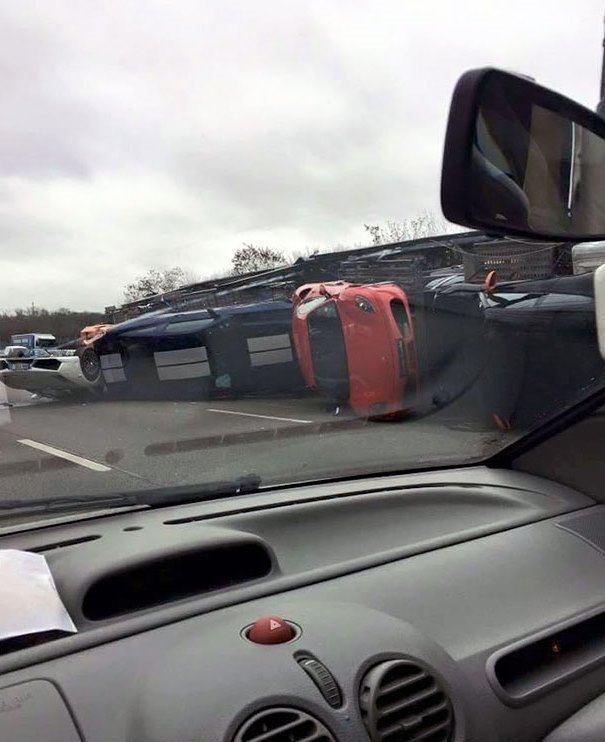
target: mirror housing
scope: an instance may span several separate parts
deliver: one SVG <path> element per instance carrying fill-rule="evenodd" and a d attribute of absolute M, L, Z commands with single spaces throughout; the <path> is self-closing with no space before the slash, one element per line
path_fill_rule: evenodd
<path fill-rule="evenodd" d="M 450 221 L 490 233 L 553 241 L 605 239 L 605 121 L 588 109 L 524 77 L 492 68 L 469 71 L 460 78 L 453 95 L 446 134 L 441 183 L 441 202 L 444 215 Z"/>

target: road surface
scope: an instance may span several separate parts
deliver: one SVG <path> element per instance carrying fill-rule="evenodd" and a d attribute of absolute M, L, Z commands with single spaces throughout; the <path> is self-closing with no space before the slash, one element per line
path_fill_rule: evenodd
<path fill-rule="evenodd" d="M 0 386 L 0 500 L 94 495 L 228 479 L 256 472 L 267 485 L 376 472 L 404 470 L 432 463 L 450 464 L 465 459 L 480 459 L 494 450 L 501 436 L 496 430 L 472 431 L 453 425 L 444 412 L 423 419 L 394 422 L 367 422 L 344 412 L 336 416 L 323 399 L 311 395 L 294 398 L 252 398 L 190 401 L 100 400 L 50 401 Z"/>

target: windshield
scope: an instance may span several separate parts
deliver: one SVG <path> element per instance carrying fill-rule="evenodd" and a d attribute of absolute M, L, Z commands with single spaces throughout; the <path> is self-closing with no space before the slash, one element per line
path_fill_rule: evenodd
<path fill-rule="evenodd" d="M 347 362 L 347 354 L 342 323 L 335 300 L 330 300 L 318 307 L 308 315 L 307 323 L 314 379 L 316 387 L 336 403 L 345 403 L 349 395 L 349 376 Z"/>
<path fill-rule="evenodd" d="M 33 336 L 12 336 L 10 340 L 10 345 L 17 345 L 29 348 L 34 348 L 34 340 Z"/>
<path fill-rule="evenodd" d="M 269 486 L 484 462 L 603 387 L 605 368 L 597 347 L 592 273 L 605 259 L 605 243 L 534 243 L 472 232 L 444 220 L 439 205 L 439 178 L 449 101 L 458 76 L 468 68 L 492 64 L 528 72 L 590 106 L 597 96 L 600 3 L 585 2 L 590 10 L 544 14 L 544 3 L 530 0 L 518 8 L 440 2 L 278 3 L 160 3 L 137 0 L 116 4 L 25 0 L 3 6 L 0 54 L 4 96 L 0 143 L 0 227 L 2 295 L 0 314 L 0 499 L 31 502 L 48 497 L 85 497 L 253 478 Z M 516 166 L 499 149 L 497 133 L 480 119 L 476 143 L 506 173 Z"/>

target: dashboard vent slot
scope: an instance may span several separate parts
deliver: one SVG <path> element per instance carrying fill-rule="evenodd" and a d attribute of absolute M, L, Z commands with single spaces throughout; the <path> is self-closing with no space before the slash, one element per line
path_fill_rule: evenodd
<path fill-rule="evenodd" d="M 427 669 L 416 662 L 401 659 L 382 662 L 370 670 L 362 680 L 359 702 L 363 721 L 373 742 L 447 742 L 453 738 L 454 716 L 451 702 L 435 677 Z"/>
<path fill-rule="evenodd" d="M 535 696 L 546 692 L 549 687 L 563 682 L 605 662 L 605 612 L 600 612 L 584 619 L 565 623 L 529 638 L 516 645 L 499 651 L 487 662 L 492 680 L 511 706 L 529 702 Z"/>
<path fill-rule="evenodd" d="M 83 615 L 90 620 L 102 620 L 166 604 L 217 590 L 231 587 L 267 576 L 273 568 L 271 556 L 260 543 L 234 543 L 179 553 L 132 565 L 102 577 L 91 585 L 85 595 L 82 606 Z"/>
<path fill-rule="evenodd" d="M 44 553 L 50 551 L 69 547 L 97 540 L 101 538 L 101 535 L 94 534 L 89 535 L 62 541 L 45 544 L 28 549 L 30 551 L 36 553 Z"/>
<path fill-rule="evenodd" d="M 245 722 L 234 737 L 232 742 L 335 742 L 335 738 L 321 722 L 306 712 L 291 707 L 276 707 L 261 711 L 250 718 Z"/>

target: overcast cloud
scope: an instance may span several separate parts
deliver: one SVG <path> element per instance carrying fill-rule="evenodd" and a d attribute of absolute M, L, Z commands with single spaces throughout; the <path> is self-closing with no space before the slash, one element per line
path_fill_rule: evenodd
<path fill-rule="evenodd" d="M 471 67 L 494 65 L 523 72 L 589 106 L 596 104 L 599 85 L 603 0 L 546 3 L 542 0 L 448 2 L 428 0 L 207 1 L 201 0 L 16 1 L 0 7 L 0 88 L 3 102 L 0 129 L 0 310 L 27 305 L 97 309 L 120 301 L 123 285 L 148 267 L 180 265 L 203 276 L 227 268 L 232 251 L 249 240 L 288 251 L 364 241 L 363 223 L 405 218 L 424 210 L 438 212 L 439 167 L 449 99 L 458 74 Z"/>

